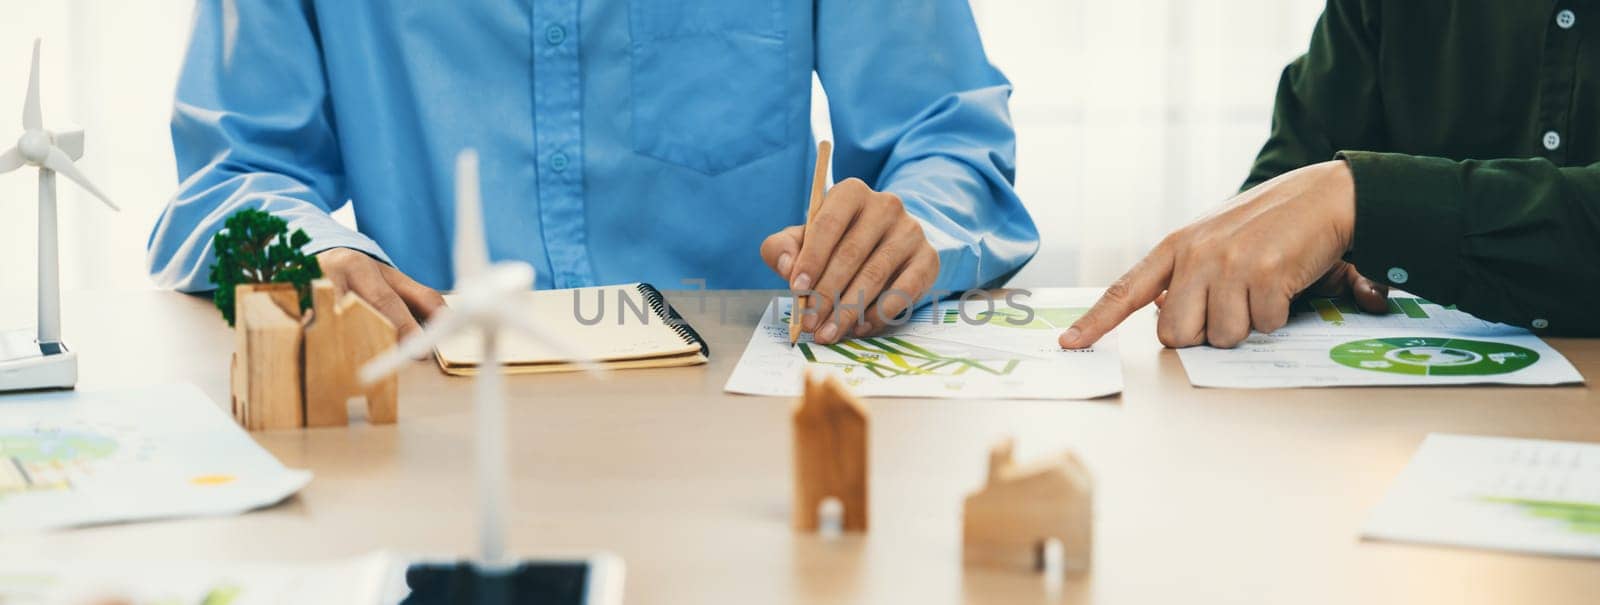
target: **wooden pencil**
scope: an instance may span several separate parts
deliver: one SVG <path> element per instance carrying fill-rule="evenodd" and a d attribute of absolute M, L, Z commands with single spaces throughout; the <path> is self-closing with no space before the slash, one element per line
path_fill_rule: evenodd
<path fill-rule="evenodd" d="M 810 231 L 810 227 L 821 207 L 825 192 L 827 171 L 831 156 L 832 145 L 830 141 L 824 140 L 819 143 L 810 191 L 808 210 L 806 218 L 806 228 L 802 235 L 802 250 L 804 246 L 804 239 Z M 802 330 L 801 320 L 809 297 L 796 295 L 791 311 L 789 326 L 789 340 L 791 347 L 796 343 Z M 788 279 L 793 279 L 793 267 Z M 793 266 L 798 266 L 799 262 L 797 257 Z"/>

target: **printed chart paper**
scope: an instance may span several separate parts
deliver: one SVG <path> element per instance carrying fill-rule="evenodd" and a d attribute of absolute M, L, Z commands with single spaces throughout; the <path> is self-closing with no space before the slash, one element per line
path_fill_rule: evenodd
<path fill-rule="evenodd" d="M 1370 386 L 1415 386 L 1483 383 L 1521 385 L 1553 385 L 1583 382 L 1583 378 L 1563 356 L 1526 330 L 1475 318 L 1469 314 L 1399 292 L 1390 298 L 1388 315 L 1363 314 L 1349 300 L 1320 298 L 1297 301 L 1286 326 L 1270 334 L 1253 333 L 1234 350 L 1192 346 L 1178 351 L 1191 383 L 1198 387 L 1259 388 Z"/>
<path fill-rule="evenodd" d="M 0 604 L 82 604 L 99 603 L 269 605 L 380 605 L 400 602 L 405 593 L 402 566 L 393 556 L 380 552 L 354 558 L 321 562 L 267 563 L 220 563 L 205 561 L 99 561 L 95 560 L 43 561 L 35 559 L 0 561 Z"/>
<path fill-rule="evenodd" d="M 1121 366 L 1114 335 L 1109 335 L 1092 349 L 1073 351 L 1060 349 L 1057 337 L 1094 302 L 1098 289 L 1040 290 L 1028 296 L 1008 299 L 951 301 L 922 308 L 905 323 L 878 336 L 849 340 L 833 345 L 817 345 L 808 333 L 792 348 L 788 342 L 788 317 L 793 300 L 779 297 L 769 305 L 725 388 L 728 392 L 773 396 L 799 396 L 804 368 L 835 372 L 861 396 L 985 399 L 1088 399 L 1121 392 Z"/>
<path fill-rule="evenodd" d="M 1429 435 L 1367 522 L 1362 535 L 1367 538 L 1513 551 L 1527 553 L 1600 558 L 1600 444 L 1437 434 Z"/>
<path fill-rule="evenodd" d="M 286 469 L 192 385 L 174 385 L 127 391 L 43 393 L 0 397 L 0 532 L 28 531 L 83 525 L 175 517 L 235 514 L 277 503 L 301 489 L 312 478 L 309 472 Z"/>

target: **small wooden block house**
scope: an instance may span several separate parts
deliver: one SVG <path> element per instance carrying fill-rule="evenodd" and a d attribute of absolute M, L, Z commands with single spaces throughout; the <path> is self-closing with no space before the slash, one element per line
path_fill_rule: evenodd
<path fill-rule="evenodd" d="M 1082 572 L 1089 568 L 1092 554 L 1092 523 L 1093 483 L 1088 470 L 1074 454 L 1068 451 L 1023 467 L 1013 461 L 1013 443 L 1009 439 L 991 449 L 987 484 L 965 499 L 963 521 L 963 559 L 969 565 L 1044 571 L 1046 546 L 1052 539 L 1061 545 L 1064 557 L 1061 568 L 1068 573 Z"/>
<path fill-rule="evenodd" d="M 232 406 L 235 419 L 248 430 L 265 430 L 319 426 L 340 426 L 348 423 L 346 403 L 351 396 L 364 396 L 370 422 L 380 425 L 397 421 L 398 377 L 391 376 L 370 386 L 362 386 L 357 375 L 361 366 L 397 343 L 397 332 L 391 323 L 365 301 L 351 292 L 339 300 L 330 281 L 318 280 L 312 285 L 313 303 L 311 312 L 302 318 L 296 290 L 290 284 L 253 284 L 237 286 L 235 317 L 236 349 L 231 376 Z"/>
<path fill-rule="evenodd" d="M 361 396 L 366 400 L 369 421 L 375 424 L 395 423 L 397 418 L 398 378 L 393 374 L 370 386 L 363 386 L 358 377 L 360 368 L 381 353 L 397 344 L 397 331 L 385 317 L 362 298 L 350 292 L 338 300 L 333 285 L 324 279 L 313 283 L 313 312 L 305 326 L 305 384 L 306 426 L 342 426 L 348 423 L 346 403 L 350 397 Z"/>
<path fill-rule="evenodd" d="M 236 349 L 231 368 L 232 411 L 237 421 L 248 430 L 265 430 L 300 427 L 303 423 L 301 364 L 302 336 L 298 296 L 291 284 L 262 284 L 237 287 L 235 302 L 235 331 Z"/>
<path fill-rule="evenodd" d="M 825 501 L 835 499 L 843 506 L 842 530 L 853 532 L 865 532 L 868 525 L 868 417 L 864 407 L 837 378 L 831 375 L 815 376 L 806 372 L 804 393 L 792 413 L 794 449 L 794 495 L 792 522 L 795 530 L 816 531 L 820 526 L 819 511 Z"/>

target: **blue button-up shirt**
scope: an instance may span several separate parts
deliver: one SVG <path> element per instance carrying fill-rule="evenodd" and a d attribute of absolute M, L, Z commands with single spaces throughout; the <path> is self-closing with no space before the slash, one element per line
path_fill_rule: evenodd
<path fill-rule="evenodd" d="M 149 239 L 149 263 L 157 283 L 187 291 L 207 290 L 210 238 L 229 214 L 246 207 L 268 210 L 311 235 L 311 252 L 340 246 L 361 250 L 438 289 L 452 285 L 453 157 L 464 147 L 478 148 L 490 257 L 531 262 L 541 288 L 644 281 L 671 288 L 701 277 L 710 288 L 782 288 L 785 283 L 762 263 L 758 245 L 771 233 L 803 221 L 814 149 L 810 127 L 810 93 L 813 70 L 828 94 L 835 143 L 834 178 L 859 177 L 876 189 L 896 193 L 923 225 L 943 264 L 936 289 L 953 290 L 997 284 L 1020 268 L 1037 249 L 1037 231 L 1013 191 L 1015 146 L 1007 105 L 1011 86 L 986 59 L 966 0 L 582 0 L 403 2 L 391 0 L 201 0 L 177 92 L 171 130 L 182 184 Z M 359 230 L 348 229 L 329 214 L 350 202 Z"/>

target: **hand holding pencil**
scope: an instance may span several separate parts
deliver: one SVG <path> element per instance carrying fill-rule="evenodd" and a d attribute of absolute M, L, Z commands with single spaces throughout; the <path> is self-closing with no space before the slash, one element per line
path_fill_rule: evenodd
<path fill-rule="evenodd" d="M 916 303 L 930 289 L 940 273 L 939 256 L 924 234 L 923 226 L 896 194 L 875 191 L 857 178 L 847 178 L 828 190 L 825 179 L 833 146 L 825 140 L 818 145 L 805 224 L 788 227 L 768 237 L 760 248 L 763 258 L 776 273 L 787 280 L 796 297 L 790 317 L 790 341 L 792 345 L 803 331 L 814 332 L 816 342 L 827 344 L 875 333 Z"/>
<path fill-rule="evenodd" d="M 817 155 L 811 183 L 805 228 L 808 231 L 822 205 L 825 194 L 827 170 L 832 150 L 831 142 L 825 140 L 818 143 Z M 802 318 L 805 314 L 807 296 L 795 294 L 789 322 L 789 342 L 792 347 L 799 338 L 802 327 Z M 804 232 L 802 232 L 802 250 L 804 247 Z M 786 276 L 793 284 L 794 276 Z"/>

